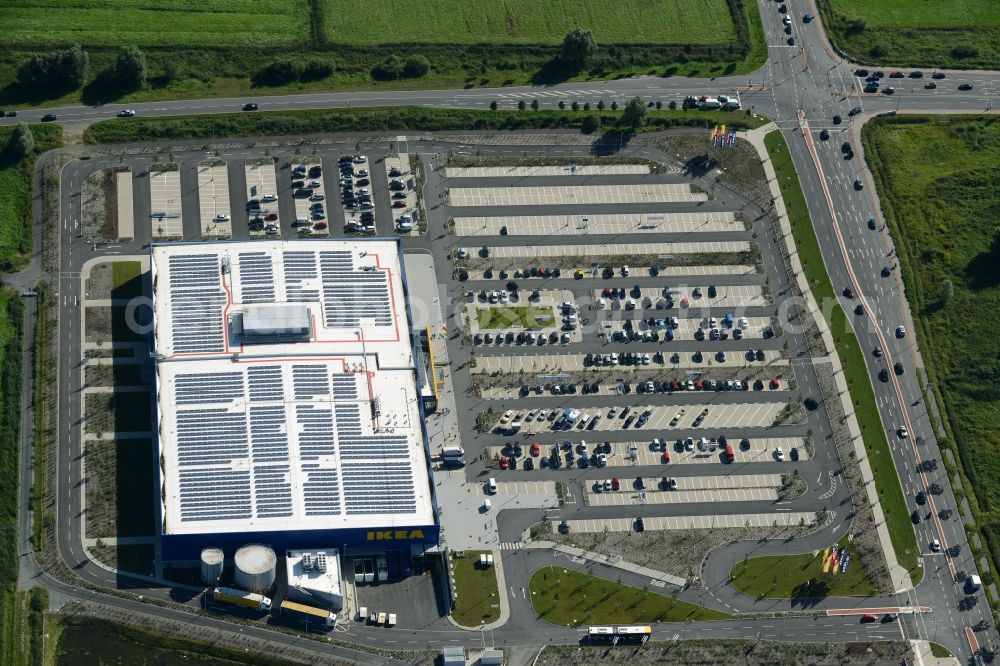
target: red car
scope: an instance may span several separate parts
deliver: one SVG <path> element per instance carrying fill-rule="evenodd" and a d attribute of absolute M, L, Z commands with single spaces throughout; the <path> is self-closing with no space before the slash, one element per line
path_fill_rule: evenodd
<path fill-rule="evenodd" d="M 615 492 L 616 491 L 620 490 L 620 482 L 618 478 L 619 477 L 613 477 L 612 480 L 612 488 Z"/>
<path fill-rule="evenodd" d="M 680 390 L 680 385 L 678 381 L 673 379 L 670 383 L 671 389 L 671 391 L 676 391 Z"/>
<path fill-rule="evenodd" d="M 670 462 L 670 455 L 669 451 L 664 451 L 662 454 L 662 460 L 663 464 L 666 464 Z"/>
<path fill-rule="evenodd" d="M 867 613 L 862 616 L 860 621 L 863 623 L 871 623 L 876 621 L 876 615 L 869 613 Z"/>
<path fill-rule="evenodd" d="M 894 71 L 889 74 L 890 79 L 891 78 L 904 78 L 905 76 L 904 72 L 898 71 Z"/>
<path fill-rule="evenodd" d="M 695 380 L 695 390 L 699 391 L 703 390 L 703 384 L 701 380 Z"/>
<path fill-rule="evenodd" d="M 312 229 L 317 230 L 323 230 L 327 229 L 327 225 L 328 226 L 326 222 L 318 222 L 314 224 L 313 225 Z"/>
<path fill-rule="evenodd" d="M 612 296 L 612 292 L 611 288 L 605 288 L 603 289 L 602 294 L 603 297 L 608 298 Z"/>
<path fill-rule="evenodd" d="M 267 221 L 277 221 L 278 219 L 278 215 L 273 213 L 265 215 L 264 220 Z"/>
<path fill-rule="evenodd" d="M 733 446 L 731 444 L 727 444 L 725 448 L 725 457 L 729 463 L 733 463 L 735 460 L 735 454 Z"/>
<path fill-rule="evenodd" d="M 392 206 L 398 208 L 406 207 L 406 202 L 403 200 L 396 200 L 395 202 L 394 200 Z"/>
<path fill-rule="evenodd" d="M 777 390 L 780 386 L 779 380 L 775 378 L 771 380 L 770 384 L 770 388 L 773 390 Z"/>
<path fill-rule="evenodd" d="M 537 441 L 532 443 L 530 450 L 531 456 L 536 457 L 540 456 L 540 445 Z"/>
<path fill-rule="evenodd" d="M 500 466 L 501 470 L 507 470 L 509 467 L 509 459 L 505 456 L 501 456 L 500 459 Z"/>

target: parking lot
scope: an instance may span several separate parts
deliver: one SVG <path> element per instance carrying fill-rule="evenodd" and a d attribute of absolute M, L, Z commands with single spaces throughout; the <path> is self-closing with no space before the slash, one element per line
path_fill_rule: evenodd
<path fill-rule="evenodd" d="M 690 186 L 685 184 L 651 184 L 603 185 L 482 187 L 471 188 L 454 187 L 449 190 L 449 205 L 457 207 L 492 206 L 527 206 L 605 204 L 693 203 L 708 200 L 708 195 L 702 192 L 694 192 Z"/>
<path fill-rule="evenodd" d="M 152 234 L 153 238 L 160 240 L 175 239 L 183 238 L 183 226 L 180 175 L 178 171 L 151 171 L 149 175 L 149 183 L 151 212 Z"/>
<path fill-rule="evenodd" d="M 626 244 L 613 243 L 607 244 L 563 244 L 540 247 L 536 246 L 486 246 L 490 258 L 536 258 L 567 256 L 594 256 L 643 254 L 648 255 L 664 255 L 706 253 L 734 253 L 747 252 L 751 249 L 748 241 L 699 241 L 693 242 L 634 243 Z M 465 248 L 467 254 L 478 254 L 482 248 Z"/>
<path fill-rule="evenodd" d="M 300 235 L 330 236 L 330 227 L 326 207 L 329 205 L 322 174 L 312 178 L 307 175 L 311 172 L 315 174 L 317 168 L 322 169 L 321 163 L 317 160 L 301 162 L 293 162 L 291 165 L 292 191 L 306 187 L 311 190 L 311 195 L 293 196 L 295 212 L 295 219 L 293 225 Z"/>
<path fill-rule="evenodd" d="M 226 164 L 215 161 L 199 164 L 198 171 L 198 192 L 200 208 L 200 228 L 204 238 L 228 238 L 232 236 L 232 218 L 229 194 L 229 177 Z"/>
<path fill-rule="evenodd" d="M 586 356 L 581 354 L 565 353 L 545 353 L 526 355 L 501 355 L 479 356 L 475 367 L 470 370 L 474 374 L 489 374 L 496 373 L 507 374 L 536 373 L 559 370 L 566 372 L 577 372 L 588 371 L 600 373 L 622 372 L 627 374 L 641 371 L 664 372 L 670 369 L 682 370 L 709 368 L 709 358 L 713 367 L 756 367 L 760 366 L 777 367 L 788 365 L 788 360 L 781 357 L 781 352 L 777 350 L 762 350 L 763 357 L 755 355 L 753 360 L 748 360 L 744 354 L 727 354 L 725 361 L 720 361 L 709 354 L 703 354 L 700 362 L 693 359 L 693 354 L 689 352 L 677 353 L 677 363 L 672 362 L 673 353 L 664 354 L 664 364 L 659 364 L 652 360 L 656 353 L 650 354 L 651 363 L 639 365 L 597 365 L 585 363 Z"/>
<path fill-rule="evenodd" d="M 658 489 L 659 479 L 651 479 L 653 489 L 638 491 L 631 487 L 626 491 L 589 491 L 585 501 L 591 506 L 614 506 L 644 504 L 718 503 L 722 502 L 777 501 L 777 491 L 772 488 L 716 489 L 666 491 Z"/>
<path fill-rule="evenodd" d="M 536 236 L 559 235 L 574 236 L 584 233 L 617 235 L 622 234 L 719 232 L 744 232 L 744 223 L 737 219 L 735 212 L 671 213 L 610 214 L 473 217 L 461 216 L 454 218 L 456 236 L 510 236 L 529 235 Z"/>
<path fill-rule="evenodd" d="M 644 517 L 644 528 L 649 530 L 734 529 L 748 527 L 795 526 L 801 523 L 808 525 L 815 521 L 816 515 L 812 512 L 790 512 L 738 514 L 714 513 L 700 515 L 657 517 Z M 614 532 L 632 532 L 635 528 L 635 518 L 605 518 L 601 519 L 571 519 L 566 522 L 571 533 L 600 533 L 606 530 Z M 553 533 L 558 533 L 560 524 L 553 522 L 552 527 Z"/>
<path fill-rule="evenodd" d="M 395 232 L 403 234 L 409 234 L 419 230 L 416 185 L 408 154 L 389 154 L 384 161 L 384 167 L 388 184 L 389 194 L 389 204 L 392 211 Z"/>
<path fill-rule="evenodd" d="M 458 178 L 469 177 L 484 178 L 561 176 L 566 175 L 586 176 L 597 175 L 637 175 L 648 174 L 650 170 L 648 165 L 609 164 L 610 165 L 512 166 L 480 167 L 448 167 L 443 170 L 445 178 Z"/>

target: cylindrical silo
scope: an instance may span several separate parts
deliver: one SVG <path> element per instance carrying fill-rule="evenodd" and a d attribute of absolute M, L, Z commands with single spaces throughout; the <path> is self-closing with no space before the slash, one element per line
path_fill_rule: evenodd
<path fill-rule="evenodd" d="M 270 547 L 259 544 L 248 544 L 238 549 L 235 555 L 235 582 L 238 587 L 256 593 L 264 593 L 274 585 L 277 559 L 274 552 Z"/>
<path fill-rule="evenodd" d="M 217 586 L 223 572 L 224 560 L 224 554 L 222 548 L 210 547 L 202 549 L 201 556 L 201 574 L 203 582 L 209 586 Z"/>

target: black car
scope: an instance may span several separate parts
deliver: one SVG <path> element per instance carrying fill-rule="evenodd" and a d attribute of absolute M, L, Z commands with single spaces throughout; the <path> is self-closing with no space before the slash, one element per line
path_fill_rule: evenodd
<path fill-rule="evenodd" d="M 879 373 L 879 379 L 884 383 L 889 382 L 889 374 L 886 368 L 882 368 Z"/>
<path fill-rule="evenodd" d="M 242 111 L 257 111 L 259 108 L 258 104 L 254 103 L 246 103 L 243 107 Z"/>
<path fill-rule="evenodd" d="M 846 141 L 842 144 L 841 148 L 842 152 L 847 153 L 853 151 L 850 142 L 846 142 Z"/>
<path fill-rule="evenodd" d="M 864 309 L 863 305 L 859 303 L 855 308 L 853 312 L 857 315 L 863 315 L 864 313 Z"/>
<path fill-rule="evenodd" d="M 918 79 L 923 78 L 924 75 L 922 71 L 916 70 L 911 72 L 910 71 L 909 77 L 914 79 Z"/>
<path fill-rule="evenodd" d="M 959 84 L 958 89 L 964 91 L 968 91 L 973 89 L 973 84 L 969 83 L 964 83 L 960 85 Z"/>
<path fill-rule="evenodd" d="M 921 518 L 920 513 L 916 510 L 914 510 L 911 514 L 911 522 L 914 524 L 918 524 L 921 522 Z"/>
<path fill-rule="evenodd" d="M 825 141 L 829 139 L 829 134 L 828 130 L 824 129 L 820 132 L 820 139 Z"/>
<path fill-rule="evenodd" d="M 859 107 L 853 107 L 849 112 L 849 116 L 854 116 L 860 114 L 863 110 Z"/>
<path fill-rule="evenodd" d="M 881 273 L 882 277 L 889 277 L 891 274 L 891 270 L 892 269 L 887 266 L 881 270 Z"/>
<path fill-rule="evenodd" d="M 54 121 L 58 119 L 58 115 L 49 113 L 42 116 L 41 121 L 44 122 L 50 122 Z"/>
<path fill-rule="evenodd" d="M 866 69 L 858 69 L 854 71 L 855 76 L 860 77 L 865 77 L 869 76 L 869 71 Z"/>
<path fill-rule="evenodd" d="M 870 93 L 868 94 L 876 93 L 879 91 L 879 87 L 876 85 L 867 85 L 863 90 L 864 93 Z"/>
<path fill-rule="evenodd" d="M 945 73 L 941 72 L 937 72 L 933 74 L 931 78 L 936 79 L 942 79 L 946 78 L 946 77 Z"/>
<path fill-rule="evenodd" d="M 877 228 L 877 223 L 875 219 L 871 217 L 868 221 L 868 228 L 871 230 L 876 230 Z"/>
<path fill-rule="evenodd" d="M 926 504 L 926 495 L 924 491 L 921 491 L 916 494 L 915 498 L 917 505 L 922 505 Z"/>
<path fill-rule="evenodd" d="M 863 190 L 864 186 L 861 180 L 855 180 L 853 186 L 855 190 L 859 191 Z"/>
<path fill-rule="evenodd" d="M 842 119 L 840 115 L 834 115 L 832 119 L 832 121 L 835 125 L 839 125 L 842 121 Z"/>
<path fill-rule="evenodd" d="M 904 372 L 904 368 L 902 364 L 903 363 L 897 362 L 894 365 L 894 370 L 897 375 L 902 375 Z"/>

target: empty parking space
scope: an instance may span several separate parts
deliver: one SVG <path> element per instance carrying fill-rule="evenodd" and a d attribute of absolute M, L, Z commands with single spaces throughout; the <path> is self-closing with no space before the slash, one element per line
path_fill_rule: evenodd
<path fill-rule="evenodd" d="M 611 204 L 694 202 L 707 201 L 707 193 L 693 192 L 691 186 L 686 184 L 649 184 L 587 186 L 565 186 L 450 188 L 448 205 L 455 206 L 522 206 L 555 205 Z"/>
<path fill-rule="evenodd" d="M 743 232 L 745 228 L 734 212 L 710 212 L 706 213 L 666 213 L 610 214 L 482 217 L 454 217 L 454 234 L 458 236 L 535 235 L 578 235 L 582 233 L 613 235 L 635 233 Z"/>
<path fill-rule="evenodd" d="M 565 256 L 603 256 L 648 254 L 653 255 L 666 255 L 704 253 L 736 253 L 747 252 L 751 249 L 748 241 L 701 241 L 698 242 L 651 243 L 562 245 L 502 246 L 486 247 L 491 258 L 535 258 Z M 481 252 L 481 247 L 465 248 L 467 255 L 474 256 Z"/>
<path fill-rule="evenodd" d="M 809 525 L 815 522 L 816 516 L 814 512 L 782 512 L 776 513 L 724 514 L 708 514 L 685 516 L 653 517 L 644 518 L 644 530 L 674 530 L 707 529 L 784 526 L 796 526 L 802 523 Z M 634 530 L 634 518 L 609 518 L 605 519 L 571 520 L 566 521 L 571 533 L 600 533 L 607 531 L 627 532 Z M 559 521 L 553 521 L 552 528 L 554 533 L 558 533 Z"/>
<path fill-rule="evenodd" d="M 520 177 L 613 175 L 644 175 L 650 173 L 649 165 L 637 165 L 614 164 L 610 165 L 578 165 L 516 166 L 478 167 L 449 167 L 443 170 L 446 178 L 476 177 Z"/>
<path fill-rule="evenodd" d="M 133 193 L 133 182 L 131 170 L 116 172 L 117 208 L 115 220 L 118 240 L 130 239 L 134 238 Z"/>
<path fill-rule="evenodd" d="M 636 490 L 630 487 L 627 491 L 596 492 L 595 487 L 587 492 L 587 503 L 592 506 L 603 506 L 649 504 L 712 503 L 726 502 L 777 501 L 777 491 L 771 488 L 680 490 L 674 491 L 658 490 L 654 484 L 651 490 Z M 655 483 L 659 480 L 651 480 Z"/>
<path fill-rule="evenodd" d="M 548 495 L 555 496 L 555 481 L 498 481 L 496 496 Z M 470 485 L 474 494 L 490 496 L 485 483 L 478 483 Z"/>
<path fill-rule="evenodd" d="M 307 162 L 296 162 L 291 165 L 292 171 L 293 185 L 301 181 L 303 186 L 312 190 L 312 194 L 308 196 L 293 196 L 296 217 L 294 224 L 300 235 L 328 236 L 330 232 L 329 222 L 326 209 L 328 205 L 322 173 L 314 178 L 308 178 L 309 169 L 323 168 L 318 159 Z M 321 205 L 322 209 L 312 208 L 317 205 Z"/>
<path fill-rule="evenodd" d="M 232 235 L 231 208 L 229 197 L 229 182 L 227 168 L 225 162 L 199 162 L 198 169 L 198 186 L 200 210 L 200 232 L 204 238 L 227 238 Z"/>
<path fill-rule="evenodd" d="M 159 240 L 172 239 L 179 239 L 183 237 L 182 207 L 180 177 L 179 171 L 156 171 L 150 170 L 149 175 L 150 198 L 152 230 L 152 237 Z M 226 191 L 227 183 L 222 190 Z"/>

